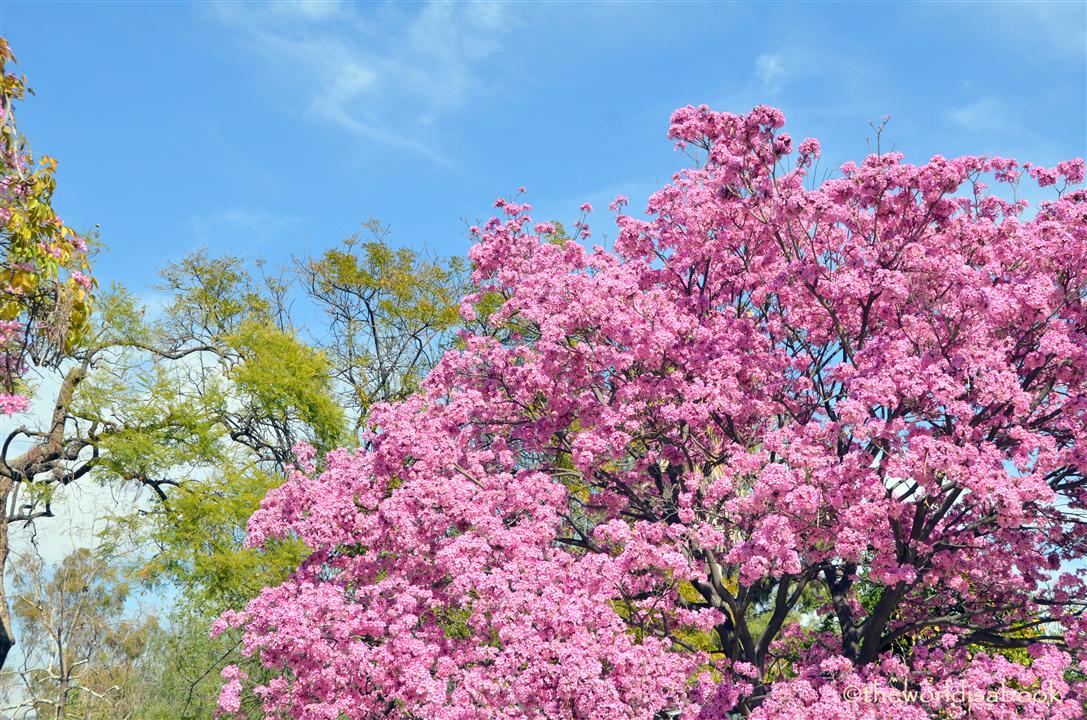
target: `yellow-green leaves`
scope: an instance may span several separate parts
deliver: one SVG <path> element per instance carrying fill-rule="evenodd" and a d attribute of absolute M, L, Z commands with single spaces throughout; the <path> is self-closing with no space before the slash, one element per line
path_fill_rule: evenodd
<path fill-rule="evenodd" d="M 87 330 L 95 281 L 89 274 L 88 252 L 90 241 L 80 236 L 64 223 L 53 207 L 53 197 L 56 187 L 57 160 L 47 155 L 35 156 L 15 125 L 14 103 L 26 97 L 27 89 L 25 77 L 7 73 L 7 66 L 16 60 L 6 40 L 0 37 L 0 232 L 0 320 L 6 324 L 0 335 L 0 348 L 8 357 L 6 367 L 20 367 L 29 357 L 39 366 L 60 364 Z M 10 393 L 19 379 L 6 372 L 0 379 L 2 388 Z"/>
<path fill-rule="evenodd" d="M 342 439 L 344 413 L 331 396 L 331 366 L 323 352 L 300 342 L 292 335 L 270 325 L 250 321 L 242 324 L 236 333 L 228 336 L 227 341 L 242 360 L 229 371 L 239 397 L 252 404 L 252 414 L 257 417 L 272 417 L 288 423 L 294 418 L 311 428 L 315 439 L 323 449 L 330 449 Z"/>
<path fill-rule="evenodd" d="M 365 225 L 370 240 L 354 235 L 337 247 L 299 263 L 298 270 L 304 291 L 326 318 L 319 341 L 332 364 L 345 409 L 352 417 L 356 430 L 363 425 L 371 403 L 400 399 L 416 389 L 418 382 L 449 344 L 452 329 L 459 321 L 458 304 L 463 293 L 467 265 L 462 259 L 438 259 L 405 247 L 393 248 L 387 241 L 388 229 L 373 219 Z"/>

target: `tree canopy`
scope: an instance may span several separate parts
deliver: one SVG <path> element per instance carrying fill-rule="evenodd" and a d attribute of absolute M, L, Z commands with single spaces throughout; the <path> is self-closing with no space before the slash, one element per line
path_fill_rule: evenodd
<path fill-rule="evenodd" d="M 243 629 L 244 648 L 276 677 L 250 680 L 244 668 L 227 667 L 219 707 L 229 713 L 254 696 L 268 717 L 345 718 L 692 718 L 967 717 L 976 692 L 1015 691 L 985 706 L 988 717 L 1079 718 L 1083 714 L 1087 536 L 1087 197 L 1082 159 L 1047 168 L 997 157 L 934 158 L 920 166 L 880 150 L 821 184 L 806 183 L 820 144 L 809 138 L 794 148 L 779 111 L 763 106 L 744 116 L 686 106 L 673 114 L 669 136 L 700 159 L 649 198 L 648 220 L 618 212 L 614 251 L 586 246 L 590 227 L 582 220 L 572 241 L 553 242 L 554 225 L 534 222 L 520 199 L 495 202 L 502 216 L 474 229 L 473 282 L 460 313 L 483 329 L 465 330 L 412 397 L 372 407 L 361 447 L 321 455 L 303 444 L 288 481 L 270 492 L 249 524 L 249 544 L 296 538 L 308 549 L 297 571 L 215 625 Z M 1014 187 L 1024 176 L 1057 193 L 1034 208 L 988 189 Z"/>
<path fill-rule="evenodd" d="M 475 227 L 467 260 L 390 244 L 390 228 L 373 218 L 346 241 L 283 264 L 202 250 L 166 262 L 153 301 L 118 283 L 102 291 L 90 268 L 96 233 L 76 233 L 54 210 L 57 160 L 34 152 L 15 124 L 15 107 L 31 93 L 5 40 L 0 41 L 0 418 L 18 417 L 0 439 L 0 713 L 29 718 L 185 720 L 223 716 L 334 720 L 772 720 L 1080 719 L 1087 713 L 1087 199 L 1082 158 L 1047 167 L 996 156 L 935 157 L 917 166 L 879 145 L 864 160 L 817 179 L 818 141 L 792 142 L 780 111 L 761 105 L 745 116 L 686 106 L 673 113 L 668 136 L 693 159 L 634 216 L 617 196 L 611 247 L 593 244 L 588 202 L 573 225 L 533 221 L 524 190 L 495 202 L 497 216 Z M 70 492 L 95 485 L 131 500 L 112 513 L 96 508 L 99 534 L 54 563 L 39 552 Z M 1022 182 L 1052 198 L 1033 205 L 1018 199 Z"/>

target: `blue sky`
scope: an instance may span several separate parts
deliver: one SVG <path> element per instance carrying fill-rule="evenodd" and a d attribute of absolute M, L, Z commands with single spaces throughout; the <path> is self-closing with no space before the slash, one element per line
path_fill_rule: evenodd
<path fill-rule="evenodd" d="M 996 153 L 1047 165 L 1085 152 L 1087 144 L 1087 16 L 1085 3 L 819 3 L 439 4 L 32 2 L 2 0 L 0 31 L 9 38 L 37 95 L 21 109 L 20 124 L 37 149 L 60 159 L 59 211 L 77 229 L 99 224 L 109 252 L 98 260 L 98 277 L 144 290 L 163 263 L 200 247 L 281 261 L 333 245 L 374 215 L 392 226 L 394 242 L 461 254 L 467 249 L 466 224 L 488 216 L 493 199 L 526 185 L 538 219 L 574 220 L 581 201 L 596 203 L 595 238 L 608 236 L 607 202 L 619 192 L 630 196 L 636 209 L 683 161 L 665 137 L 670 111 L 689 102 L 740 113 L 761 102 L 783 108 L 793 137 L 816 136 L 823 142 L 825 167 L 864 157 L 871 119 L 893 116 L 884 138 L 917 162 L 937 154 Z"/>

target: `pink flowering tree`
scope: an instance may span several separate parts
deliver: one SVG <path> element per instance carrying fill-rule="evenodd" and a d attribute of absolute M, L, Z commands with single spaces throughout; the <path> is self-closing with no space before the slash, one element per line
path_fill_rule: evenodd
<path fill-rule="evenodd" d="M 96 282 L 90 275 L 87 241 L 64 223 L 53 208 L 57 163 L 53 157 L 34 154 L 25 138 L 15 124 L 15 106 L 29 91 L 25 77 L 9 72 L 16 59 L 6 39 L 0 36 L 0 415 L 11 415 L 25 411 L 29 403 L 22 380 L 29 369 L 61 365 L 86 329 Z M 4 642 L 0 637 L 0 654 Z"/>
<path fill-rule="evenodd" d="M 297 536 L 313 551 L 290 579 L 218 621 L 215 631 L 241 627 L 245 650 L 276 674 L 271 683 L 251 683 L 239 668 L 226 668 L 220 708 L 232 714 L 250 697 L 271 717 L 322 719 L 528 720 L 887 718 L 1083 718 L 1087 637 L 1083 556 L 1087 555 L 1087 205 L 1082 159 L 1047 169 L 996 157 L 935 158 L 917 167 L 895 153 L 873 155 L 820 185 L 805 182 L 820 146 L 809 138 L 794 149 L 779 111 L 761 106 L 745 117 L 690 107 L 675 112 L 669 135 L 701 159 L 650 198 L 646 220 L 618 212 L 614 249 L 585 248 L 587 223 L 565 241 L 517 200 L 496 203 L 504 215 L 476 229 L 474 292 L 464 300 L 462 348 L 446 355 L 413 398 L 373 409 L 363 447 L 320 458 L 300 447 L 300 469 L 269 495 L 250 523 L 250 544 Z M 1056 191 L 1036 208 L 1006 198 L 1022 177 Z"/>

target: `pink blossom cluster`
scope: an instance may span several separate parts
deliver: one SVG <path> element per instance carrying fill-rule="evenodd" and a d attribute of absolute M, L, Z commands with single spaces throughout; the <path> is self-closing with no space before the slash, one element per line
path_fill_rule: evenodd
<path fill-rule="evenodd" d="M 24 412 L 29 408 L 29 401 L 26 396 L 17 394 L 0 394 L 0 412 L 9 416 Z"/>
<path fill-rule="evenodd" d="M 1087 203 L 1081 159 L 1047 170 L 1005 159 L 969 156 L 910 165 L 897 152 L 873 155 L 813 189 L 804 183 L 820 145 L 809 138 L 793 148 L 780 111 L 764 106 L 742 116 L 689 107 L 674 113 L 669 136 L 706 157 L 650 197 L 645 218 L 619 214 L 614 250 L 552 241 L 523 204 L 499 201 L 504 216 L 475 229 L 473 289 L 461 309 L 474 323 L 409 400 L 374 407 L 362 448 L 321 457 L 301 447 L 301 469 L 268 495 L 250 522 L 249 543 L 296 536 L 313 552 L 285 584 L 264 589 L 243 611 L 222 617 L 215 629 L 241 628 L 244 646 L 275 678 L 255 685 L 231 667 L 220 709 L 235 712 L 244 693 L 253 693 L 268 715 L 301 719 L 651 719 L 668 710 L 689 720 L 879 718 L 1082 718 L 1087 534 Z M 1053 687 L 1054 701 L 993 708 L 856 701 L 843 694 L 852 685 L 944 690 L 965 678 L 977 686 Z M 1019 182 L 1021 171 L 1057 193 L 1033 211 L 986 186 Z"/>

